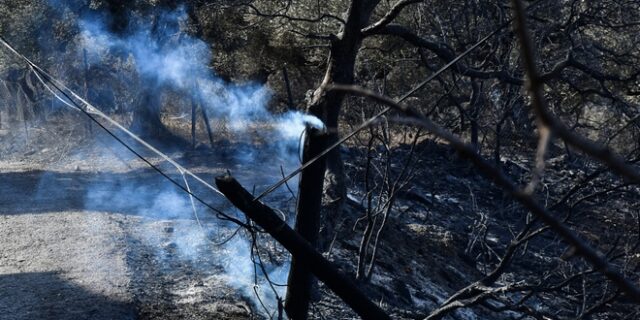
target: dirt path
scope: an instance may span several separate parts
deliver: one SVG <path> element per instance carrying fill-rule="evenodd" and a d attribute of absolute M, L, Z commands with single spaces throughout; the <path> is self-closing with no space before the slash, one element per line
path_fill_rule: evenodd
<path fill-rule="evenodd" d="M 122 224 L 126 217 L 114 215 L 88 215 L 83 212 L 69 211 L 38 214 L 2 215 L 0 219 L 0 229 L 5 240 L 0 250 L 0 291 L 5 293 L 0 298 L 0 307 L 3 311 L 0 318 L 15 319 L 134 319 L 136 314 L 132 292 L 128 289 L 131 283 L 130 272 L 126 257 L 127 248 L 124 244 L 125 231 Z M 91 225 L 100 225 L 101 229 L 95 230 Z M 3 205 L 3 211 L 9 208 Z"/>
<path fill-rule="evenodd" d="M 0 228 L 3 239 L 0 252 L 0 319 L 71 319 L 200 318 L 248 318 L 250 308 L 232 289 L 227 287 L 218 275 L 222 271 L 219 262 L 210 260 L 211 251 L 196 246 L 203 258 L 184 257 L 178 241 L 182 237 L 176 234 L 195 227 L 194 220 L 177 217 L 170 219 L 137 215 L 132 208 L 115 205 L 116 211 L 105 211 L 106 203 L 98 203 L 92 208 L 85 208 L 86 201 L 83 197 L 90 185 L 104 175 L 98 174 L 65 173 L 27 170 L 0 173 Z M 47 184 L 58 183 L 57 190 Z M 214 223 L 203 217 L 202 223 Z M 118 190 L 111 190 L 117 195 Z"/>
<path fill-rule="evenodd" d="M 180 195 L 155 173 L 133 158 L 119 158 L 102 151 L 93 154 L 85 150 L 79 158 L 76 153 L 56 154 L 40 146 L 18 157 L 0 156 L 0 319 L 249 319 L 255 308 L 241 293 L 238 285 L 229 287 L 224 267 L 231 257 L 222 253 L 223 248 L 213 247 L 206 237 L 221 236 L 228 232 L 211 214 L 200 216 L 200 226 L 194 218 L 187 198 Z M 216 172 L 195 166 L 208 180 Z M 45 159 L 59 159 L 49 163 Z"/>

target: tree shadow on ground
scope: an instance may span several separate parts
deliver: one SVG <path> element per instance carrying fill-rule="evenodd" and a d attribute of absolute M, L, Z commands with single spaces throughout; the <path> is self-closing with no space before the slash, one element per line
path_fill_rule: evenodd
<path fill-rule="evenodd" d="M 47 213 L 69 211 L 117 212 L 130 215 L 146 215 L 154 206 L 161 210 L 165 209 L 157 203 L 170 193 L 176 197 L 167 199 L 168 211 L 172 200 L 188 201 L 188 197 L 176 186 L 167 181 L 155 172 L 148 169 L 141 169 L 122 173 L 71 172 L 61 172 L 36 170 L 25 172 L 14 172 L 0 173 L 0 214 Z M 223 199 L 218 196 L 204 196 L 212 193 L 193 184 L 193 192 L 200 194 L 212 204 L 216 206 L 224 206 Z M 159 212 L 159 217 L 172 217 L 171 213 Z M 181 182 L 182 177 L 178 175 L 173 178 L 177 181 Z M 212 179 L 212 176 L 204 175 L 204 179 Z"/>
<path fill-rule="evenodd" d="M 188 204 L 189 199 L 186 193 L 151 169 L 139 169 L 126 172 L 106 172 L 102 173 L 77 171 L 63 172 L 37 170 L 24 172 L 10 172 L 0 173 L 0 214 L 23 214 L 46 213 L 66 211 L 110 212 L 117 212 L 129 215 L 137 215 L 162 218 L 175 218 L 176 213 L 168 212 L 179 207 L 183 207 Z M 189 186 L 192 192 L 214 207 L 222 209 L 230 209 L 228 202 L 218 194 L 196 182 L 193 178 L 188 178 Z M 222 173 L 197 173 L 201 178 L 213 184 L 214 175 Z M 183 185 L 183 177 L 177 174 L 170 174 L 171 178 Z M 284 187 L 275 194 L 290 195 Z M 250 181 L 252 177 L 248 177 L 243 180 Z"/>
<path fill-rule="evenodd" d="M 59 273 L 52 272 L 39 272 L 35 273 L 25 273 L 0 275 L 0 319 L 54 319 L 58 320 L 73 319 L 137 319 L 137 311 L 131 303 L 114 300 L 99 294 L 91 292 L 86 289 L 61 278 Z"/>

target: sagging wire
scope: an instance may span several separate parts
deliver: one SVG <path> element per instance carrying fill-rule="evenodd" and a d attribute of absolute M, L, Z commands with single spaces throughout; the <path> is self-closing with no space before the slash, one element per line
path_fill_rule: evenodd
<path fill-rule="evenodd" d="M 30 70 L 47 91 L 69 108 L 80 111 L 107 133 L 146 164 L 189 196 L 194 216 L 201 230 L 205 230 L 198 216 L 195 201 L 197 201 L 214 212 L 219 219 L 230 221 L 238 225 L 235 231 L 226 239 L 221 242 L 214 242 L 214 245 L 224 245 L 234 237 L 243 227 L 251 234 L 253 247 L 258 257 L 257 261 L 252 253 L 251 258 L 255 268 L 260 268 L 277 300 L 282 301 L 274 286 L 283 286 L 275 283 L 270 279 L 263 262 L 259 255 L 259 250 L 256 240 L 256 229 L 248 222 L 243 222 L 214 207 L 192 192 L 191 188 L 188 182 L 187 175 L 192 177 L 206 187 L 218 194 L 224 196 L 220 191 L 172 159 L 167 155 L 158 150 L 142 139 L 99 110 L 44 70 L 16 50 L 0 34 L 0 42 L 14 54 L 26 62 Z M 152 152 L 171 164 L 180 174 L 184 182 L 184 186 L 179 183 L 128 144 L 93 116 L 101 117 L 132 138 Z M 266 314 L 273 318 L 274 313 L 279 312 L 279 308 L 270 313 L 260 296 L 256 281 L 254 287 L 254 292 Z M 75 101 L 72 97 L 82 102 L 84 108 Z M 257 269 L 255 274 L 257 278 Z"/>
<path fill-rule="evenodd" d="M 0 37 L 0 43 L 20 59 L 26 62 L 29 68 L 44 87 L 48 91 L 57 99 L 70 108 L 81 111 L 85 115 L 119 143 L 167 180 L 194 199 L 214 212 L 219 219 L 229 221 L 251 230 L 251 226 L 225 213 L 221 210 L 216 208 L 192 192 L 189 187 L 184 186 L 171 177 L 161 169 L 141 154 L 135 150 L 121 138 L 99 121 L 95 116 L 102 118 L 122 131 L 149 150 L 169 163 L 179 172 L 183 175 L 189 175 L 204 186 L 218 194 L 224 196 L 219 190 L 175 161 L 167 155 L 157 149 L 99 110 L 72 90 L 22 54 L 17 51 L 1 34 Z M 83 104 L 84 108 L 76 102 L 73 97 Z"/>
<path fill-rule="evenodd" d="M 189 194 L 190 203 L 193 211 L 194 216 L 200 229 L 204 232 L 204 228 L 202 225 L 197 213 L 197 211 L 193 197 L 191 195 L 191 190 L 184 172 L 180 171 L 180 173 L 187 189 L 190 193 Z"/>

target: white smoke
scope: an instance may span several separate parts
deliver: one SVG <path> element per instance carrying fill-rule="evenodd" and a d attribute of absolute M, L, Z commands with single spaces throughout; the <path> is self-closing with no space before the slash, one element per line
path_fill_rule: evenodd
<path fill-rule="evenodd" d="M 112 82 L 132 90 L 156 90 L 155 94 L 161 95 L 165 88 L 171 88 L 173 92 L 179 92 L 185 98 L 198 100 L 213 118 L 225 118 L 230 130 L 237 135 L 249 135 L 249 123 L 265 123 L 277 131 L 276 139 L 259 148 L 267 148 L 280 159 L 288 170 L 299 164 L 298 145 L 306 125 L 323 128 L 323 123 L 315 117 L 298 112 L 290 112 L 279 115 L 272 114 L 266 109 L 273 92 L 263 84 L 253 82 L 245 83 L 229 83 L 216 76 L 209 67 L 212 56 L 209 44 L 186 33 L 184 29 L 187 17 L 183 7 L 176 10 L 156 12 L 155 25 L 131 14 L 134 21 L 126 32 L 116 34 L 109 30 L 106 20 L 94 17 L 81 17 L 77 25 L 79 33 L 76 40 L 78 57 L 86 57 L 90 64 L 108 66 L 115 59 L 120 61 L 120 66 L 129 66 L 132 71 L 113 75 Z M 207 229 L 195 223 L 193 209 L 187 195 L 173 187 L 157 187 L 166 183 L 159 180 L 151 185 L 128 180 L 97 183 L 89 188 L 85 200 L 85 210 L 120 210 L 149 218 L 175 221 L 175 231 L 168 236 L 182 259 L 194 259 L 202 253 L 201 248 L 208 245 Z M 266 276 L 258 271 L 258 286 L 254 288 L 256 267 L 251 260 L 251 246 L 247 239 L 237 236 L 225 244 L 220 254 L 216 257 L 225 269 L 224 277 L 229 285 L 239 290 L 247 297 L 255 297 L 256 291 L 261 301 L 253 300 L 256 307 L 262 302 L 271 310 L 276 310 L 276 296 L 265 280 Z M 277 283 L 285 283 L 288 271 L 288 263 L 281 266 L 267 265 L 269 279 Z M 257 158 L 255 150 L 245 148 L 233 159 L 256 166 L 262 160 Z M 161 247 L 167 236 L 148 231 L 142 238 L 152 246 Z M 276 286 L 278 294 L 284 295 L 284 287 Z M 55 0 L 54 5 L 63 6 L 65 1 Z M 260 172 L 256 172 L 255 181 L 262 180 Z M 92 101 L 99 107 L 101 101 Z"/>

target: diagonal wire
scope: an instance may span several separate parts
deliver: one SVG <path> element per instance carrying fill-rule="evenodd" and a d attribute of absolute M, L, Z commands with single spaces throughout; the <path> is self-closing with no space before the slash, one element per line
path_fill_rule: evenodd
<path fill-rule="evenodd" d="M 0 37 L 0 43 L 5 46 L 8 50 L 26 63 L 36 76 L 39 82 L 56 98 L 67 106 L 80 111 L 123 146 L 154 170 L 181 190 L 200 203 L 214 212 L 221 218 L 231 221 L 242 226 L 249 227 L 243 222 L 231 216 L 216 208 L 191 191 L 189 187 L 185 187 L 162 170 L 141 154 L 135 150 L 121 138 L 99 121 L 96 116 L 101 117 L 124 132 L 139 143 L 174 166 L 183 176 L 186 181 L 185 175 L 190 176 L 207 188 L 222 196 L 223 195 L 219 190 L 166 155 L 136 135 L 102 112 L 52 76 L 14 48 L 1 34 Z M 74 98 L 82 102 L 84 108 L 73 99 Z"/>
<path fill-rule="evenodd" d="M 12 52 L 23 60 L 29 65 L 31 69 L 40 74 L 44 77 L 46 81 L 52 84 L 56 90 L 63 94 L 68 101 L 73 104 L 71 107 L 76 108 L 84 113 L 94 122 L 101 126 L 104 130 L 108 131 L 94 116 L 102 118 L 122 131 L 152 152 L 161 157 L 172 165 L 178 170 L 192 177 L 209 189 L 222 196 L 224 195 L 216 188 L 178 163 L 167 155 L 157 149 L 105 114 L 54 77 L 34 63 L 25 56 L 20 53 L 12 46 L 7 42 L 5 38 L 0 35 L 0 42 Z M 85 107 L 84 109 L 76 103 L 70 96 L 80 101 Z M 59 97 L 56 97 L 69 106 L 69 104 Z"/>
<path fill-rule="evenodd" d="M 315 157 L 311 159 L 268 188 L 253 200 L 257 201 L 272 192 L 306 168 L 355 135 L 360 131 L 366 128 L 379 118 L 388 113 L 392 108 L 387 107 L 380 112 L 362 123 L 348 134 L 344 136 Z M 454 65 L 485 42 L 497 34 L 509 25 L 513 19 L 511 19 L 501 25 L 492 32 L 481 39 L 462 53 L 442 67 L 423 81 L 395 101 L 397 103 L 401 103 L 434 79 Z"/>
<path fill-rule="evenodd" d="M 186 188 L 189 192 L 189 196 L 190 202 L 194 216 L 200 229 L 203 230 L 204 228 L 199 218 L 195 204 L 191 189 L 188 182 L 187 178 L 184 172 L 180 172 L 184 182 Z"/>

